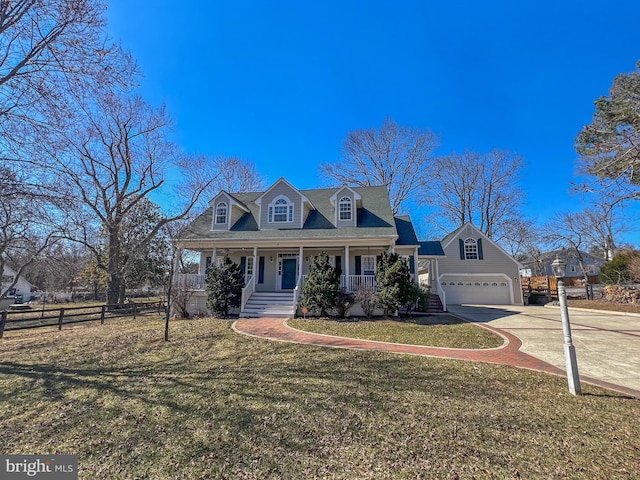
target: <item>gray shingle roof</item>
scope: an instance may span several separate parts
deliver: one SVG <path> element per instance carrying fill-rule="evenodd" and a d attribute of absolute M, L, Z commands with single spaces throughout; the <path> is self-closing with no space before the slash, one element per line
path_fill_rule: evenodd
<path fill-rule="evenodd" d="M 337 228 L 332 224 L 336 214 L 330 198 L 339 188 L 299 190 L 313 205 L 316 209 L 311 211 L 306 220 L 302 229 L 273 229 L 259 230 L 257 221 L 260 207 L 254 202 L 263 192 L 241 193 L 233 194 L 233 198 L 248 208 L 250 212 L 245 214 L 227 231 L 211 231 L 213 208 L 209 208 L 192 222 L 181 238 L 188 240 L 219 239 L 237 240 L 328 238 L 341 238 L 395 236 L 401 233 L 396 228 L 396 221 L 391 210 L 387 189 L 383 186 L 373 186 L 369 187 L 351 187 L 362 196 L 362 208 L 357 209 L 357 227 L 345 227 Z M 403 235 L 410 240 L 416 236 L 411 225 L 411 233 L 408 233 L 408 227 L 403 222 L 402 227 Z M 417 241 L 409 244 L 417 245 Z"/>
<path fill-rule="evenodd" d="M 435 256 L 445 256 L 442 246 L 441 241 L 423 241 L 419 242 L 419 246 L 418 255 Z"/>

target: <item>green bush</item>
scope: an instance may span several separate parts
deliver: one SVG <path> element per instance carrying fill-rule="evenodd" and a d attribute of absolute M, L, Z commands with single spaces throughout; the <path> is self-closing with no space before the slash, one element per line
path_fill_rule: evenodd
<path fill-rule="evenodd" d="M 384 252 L 381 260 L 378 264 L 378 269 L 376 274 L 377 292 L 377 305 L 385 310 L 385 315 L 394 314 L 402 307 L 406 305 L 411 299 L 413 281 L 409 269 L 408 263 L 396 253 L 390 253 Z"/>
<path fill-rule="evenodd" d="M 338 270 L 330 265 L 328 255 L 324 252 L 312 258 L 307 276 L 302 289 L 302 299 L 300 303 L 300 307 L 306 307 L 311 313 L 322 316 L 326 316 L 328 311 L 336 306 L 338 296 L 340 276 Z"/>
<path fill-rule="evenodd" d="M 611 261 L 607 262 L 600 270 L 600 275 L 602 283 L 617 284 L 627 284 L 632 282 L 632 273 L 630 270 L 630 266 L 633 262 L 634 259 L 640 259 L 640 251 L 632 250 L 628 250 L 616 254 Z"/>
<path fill-rule="evenodd" d="M 234 262 L 226 255 L 224 259 L 220 265 L 211 267 L 206 279 L 208 299 L 207 300 L 207 307 L 217 314 L 223 317 L 227 316 L 231 308 L 235 308 L 240 306 L 242 291 L 244 284 L 244 276 L 239 265 Z"/>

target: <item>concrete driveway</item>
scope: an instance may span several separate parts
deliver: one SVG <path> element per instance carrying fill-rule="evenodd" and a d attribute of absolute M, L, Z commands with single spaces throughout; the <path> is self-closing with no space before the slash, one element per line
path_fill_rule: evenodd
<path fill-rule="evenodd" d="M 580 377 L 585 381 L 594 380 L 598 383 L 621 387 L 617 389 L 640 398 L 640 315 L 622 314 L 611 312 L 576 309 L 569 309 L 569 315 Z M 447 307 L 451 313 L 473 322 L 486 324 L 513 334 L 522 341 L 521 351 L 566 371 L 563 349 L 563 338 L 560 309 L 552 306 L 509 306 L 451 305 Z"/>

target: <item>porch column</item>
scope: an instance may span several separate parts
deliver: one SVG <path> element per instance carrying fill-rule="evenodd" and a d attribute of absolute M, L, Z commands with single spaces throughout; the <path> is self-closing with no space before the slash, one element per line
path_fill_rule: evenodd
<path fill-rule="evenodd" d="M 418 253 L 418 248 L 417 246 L 414 250 L 414 272 L 415 282 L 418 286 L 420 284 L 419 277 Z"/>
<path fill-rule="evenodd" d="M 217 250 L 215 245 L 214 245 L 212 254 L 212 258 L 211 267 L 217 266 L 216 265 L 216 260 Z"/>
<path fill-rule="evenodd" d="M 302 276 L 303 274 L 303 264 L 304 260 L 303 253 L 303 246 L 300 246 L 299 249 L 299 268 L 298 277 Z M 297 284 L 298 278 L 297 280 L 296 278 L 296 286 Z"/>
<path fill-rule="evenodd" d="M 350 252 L 349 245 L 345 245 L 345 254 L 344 269 L 343 273 L 345 276 L 345 288 L 348 292 L 350 290 L 349 287 L 350 287 L 349 283 L 350 267 L 349 260 Z"/>
<path fill-rule="evenodd" d="M 258 269 L 257 254 L 257 247 L 253 246 L 253 271 L 254 285 L 257 284 L 257 273 Z"/>

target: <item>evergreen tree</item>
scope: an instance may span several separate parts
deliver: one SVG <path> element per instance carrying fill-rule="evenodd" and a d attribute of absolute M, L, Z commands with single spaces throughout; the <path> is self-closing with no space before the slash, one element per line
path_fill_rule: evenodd
<path fill-rule="evenodd" d="M 381 260 L 378 264 L 378 269 L 376 275 L 377 291 L 377 302 L 378 306 L 384 309 L 386 315 L 398 311 L 400 307 L 405 305 L 408 301 L 411 295 L 411 289 L 412 281 L 408 263 L 396 253 L 390 253 L 384 252 Z"/>
<path fill-rule="evenodd" d="M 238 264 L 234 262 L 227 255 L 220 265 L 211 267 L 206 279 L 208 299 L 207 300 L 207 307 L 217 314 L 226 317 L 230 309 L 240 306 L 242 291 L 244 284 L 244 276 Z"/>
<path fill-rule="evenodd" d="M 303 286 L 301 306 L 306 308 L 311 312 L 318 313 L 322 316 L 326 316 L 328 310 L 336 306 L 339 288 L 340 274 L 337 269 L 330 265 L 328 255 L 323 252 L 320 255 L 313 257 L 306 280 Z"/>

